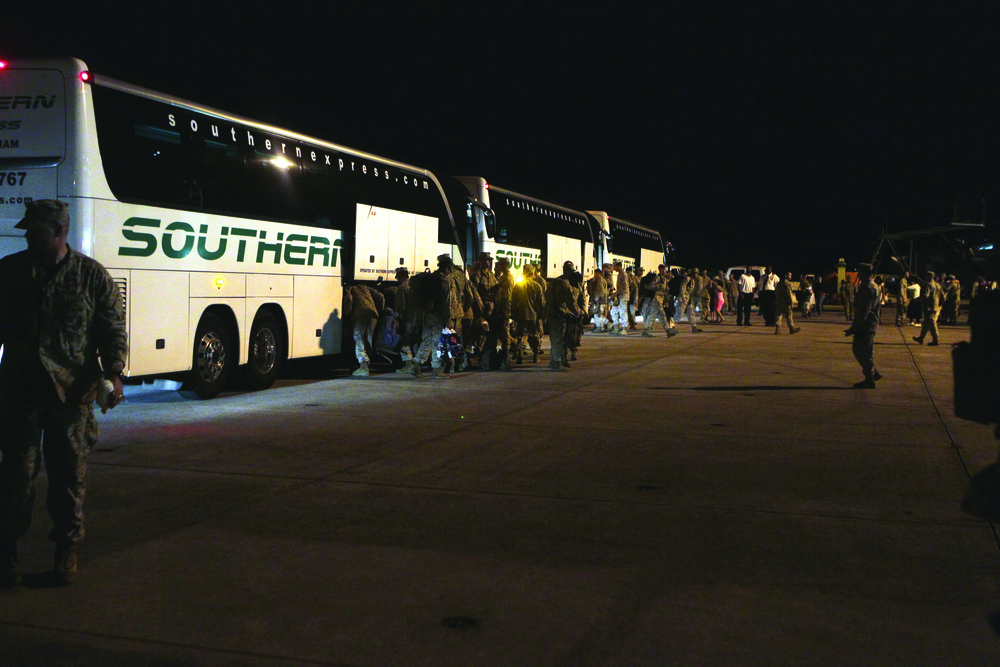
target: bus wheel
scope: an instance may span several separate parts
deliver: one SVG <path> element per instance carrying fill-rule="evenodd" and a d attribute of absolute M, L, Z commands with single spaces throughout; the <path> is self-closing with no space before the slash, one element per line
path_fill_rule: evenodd
<path fill-rule="evenodd" d="M 188 379 L 179 391 L 184 397 L 205 400 L 216 397 L 224 388 L 231 371 L 233 360 L 229 355 L 232 351 L 228 329 L 222 319 L 213 313 L 204 313 L 197 328 L 194 341 L 193 366 Z"/>
<path fill-rule="evenodd" d="M 250 334 L 249 359 L 245 369 L 246 379 L 250 387 L 255 390 L 267 389 L 273 385 L 279 373 L 283 359 L 283 348 L 282 331 L 276 317 L 266 310 L 262 310 L 255 316 Z"/>

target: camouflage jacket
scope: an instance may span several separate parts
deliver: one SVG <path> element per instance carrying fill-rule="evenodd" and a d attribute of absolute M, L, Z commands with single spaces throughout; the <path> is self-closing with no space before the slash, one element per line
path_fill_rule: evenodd
<path fill-rule="evenodd" d="M 478 291 L 481 300 L 484 304 L 490 301 L 490 292 L 496 286 L 497 282 L 496 278 L 492 270 L 476 265 L 472 265 L 469 269 L 469 279 Z"/>
<path fill-rule="evenodd" d="M 5 348 L 0 368 L 0 392 L 4 399 L 21 394 L 20 388 L 39 376 L 40 370 L 49 376 L 61 401 L 72 404 L 84 404 L 94 400 L 98 383 L 104 375 L 110 376 L 123 371 L 129 359 L 124 307 L 121 296 L 112 278 L 100 263 L 71 249 L 63 261 L 49 274 L 28 250 L 0 259 L 0 344 Z"/>
<path fill-rule="evenodd" d="M 497 280 L 497 285 L 493 288 L 494 316 L 509 319 L 511 314 L 511 303 L 514 283 L 512 275 L 508 272 L 500 276 Z"/>
<path fill-rule="evenodd" d="M 579 307 L 578 298 L 569 282 L 564 275 L 550 281 L 545 297 L 547 319 L 552 320 L 564 321 L 568 318 L 572 320 L 578 319 L 583 311 Z"/>
<path fill-rule="evenodd" d="M 466 275 L 462 268 L 455 266 L 450 269 L 449 277 L 451 281 L 451 317 L 457 320 L 478 318 L 482 316 L 483 304 L 478 291 Z"/>
<path fill-rule="evenodd" d="M 854 307 L 854 322 L 849 331 L 874 334 L 878 326 L 880 310 L 880 302 L 878 288 L 874 281 L 870 280 L 858 286 Z"/>
<path fill-rule="evenodd" d="M 544 294 L 541 287 L 532 279 L 527 279 L 515 284 L 513 290 L 511 316 L 515 322 L 533 322 L 544 315 Z"/>
<path fill-rule="evenodd" d="M 343 310 L 345 319 L 348 319 L 355 323 L 365 324 L 372 319 L 378 319 L 385 307 L 385 296 L 376 289 L 363 285 L 354 285 L 344 289 L 344 305 Z"/>

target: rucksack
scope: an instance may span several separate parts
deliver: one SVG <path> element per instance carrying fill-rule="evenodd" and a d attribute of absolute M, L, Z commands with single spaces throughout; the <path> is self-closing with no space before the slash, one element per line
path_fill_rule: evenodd
<path fill-rule="evenodd" d="M 402 338 L 399 329 L 399 314 L 390 308 L 386 308 L 383 314 L 378 341 L 379 347 L 383 350 L 391 352 L 397 352 Z"/>

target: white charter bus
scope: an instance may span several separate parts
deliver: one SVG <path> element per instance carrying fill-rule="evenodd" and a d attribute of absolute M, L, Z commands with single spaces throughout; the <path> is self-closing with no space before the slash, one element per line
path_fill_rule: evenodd
<path fill-rule="evenodd" d="M 488 184 L 484 178 L 459 176 L 455 179 L 465 185 L 469 192 L 493 217 L 486 220 L 491 224 L 478 224 L 478 246 L 484 251 L 492 252 L 495 258 L 507 257 L 513 273 L 519 274 L 525 263 L 540 263 L 544 277 L 553 278 L 561 275 L 564 262 L 569 260 L 585 275 L 592 273 L 595 265 L 595 238 L 593 222 L 586 213 Z"/>
<path fill-rule="evenodd" d="M 116 280 L 125 304 L 131 354 L 126 373 L 131 377 L 184 373 L 186 392 L 201 399 L 218 395 L 235 365 L 243 365 L 251 387 L 266 388 L 274 381 L 284 359 L 338 353 L 342 346 L 342 289 L 345 282 L 393 278 L 395 267 L 406 266 L 412 273 L 434 268 L 437 255 L 449 252 L 458 264 L 475 249 L 474 206 L 462 185 L 424 170 L 94 74 L 78 59 L 9 61 L 0 68 L 0 256 L 26 248 L 22 232 L 13 227 L 23 215 L 25 201 L 55 197 L 71 205 L 70 246 L 100 261 Z"/>
<path fill-rule="evenodd" d="M 659 231 L 619 218 L 610 216 L 604 211 L 588 211 L 598 226 L 598 234 L 601 240 L 598 244 L 599 264 L 622 261 L 624 267 L 642 268 L 648 271 L 655 271 L 659 265 L 667 263 L 673 251 L 672 245 L 664 240 Z"/>

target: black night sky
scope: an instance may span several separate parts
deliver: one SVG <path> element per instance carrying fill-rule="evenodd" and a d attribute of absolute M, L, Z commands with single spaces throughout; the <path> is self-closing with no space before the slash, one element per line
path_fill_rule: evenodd
<path fill-rule="evenodd" d="M 678 250 L 677 263 L 718 268 L 745 262 L 809 272 L 831 270 L 840 256 L 851 264 L 869 259 L 883 221 L 894 231 L 949 224 L 955 201 L 986 202 L 989 222 L 1000 212 L 999 69 L 1000 7 L 994 2 L 747 2 L 364 3 L 331 3 L 320 9 L 297 9 L 298 3 L 167 3 L 149 8 L 47 10 L 44 3 L 9 11 L 0 29 L 0 56 L 61 55 L 80 57 L 96 72 L 370 152 L 456 175 L 479 175 L 498 185 L 582 209 L 597 209 L 662 230 Z"/>

